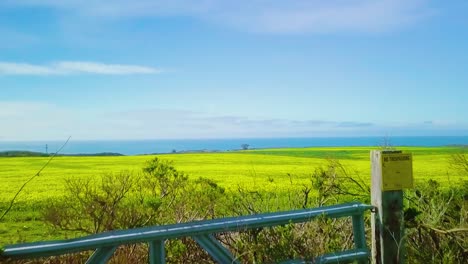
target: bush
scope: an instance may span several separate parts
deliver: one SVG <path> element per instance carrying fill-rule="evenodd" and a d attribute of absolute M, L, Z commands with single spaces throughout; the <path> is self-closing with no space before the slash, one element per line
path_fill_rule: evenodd
<path fill-rule="evenodd" d="M 418 186 L 413 190 L 406 193 L 405 197 L 408 202 L 408 208 L 405 212 L 405 218 L 408 258 L 411 263 L 468 263 L 468 196 L 468 181 L 464 181 L 454 185 L 447 189 L 442 188 L 438 182 L 433 180 L 430 180 Z"/>
<path fill-rule="evenodd" d="M 97 180 L 85 179 L 68 179 L 66 182 L 66 195 L 61 199 L 55 201 L 51 201 L 46 205 L 43 216 L 46 222 L 61 230 L 76 231 L 88 234 L 93 234 L 105 231 L 143 226 L 151 222 L 157 214 L 161 203 L 157 198 L 143 196 L 140 191 L 142 188 L 142 182 L 139 175 L 124 171 L 118 174 L 106 174 Z"/>
<path fill-rule="evenodd" d="M 43 214 L 44 220 L 57 230 L 74 231 L 80 234 L 93 234 L 116 229 L 127 229 L 151 225 L 178 223 L 212 218 L 226 213 L 226 209 L 218 205 L 224 205 L 225 190 L 214 182 L 208 179 L 201 178 L 194 181 L 189 181 L 187 175 L 175 169 L 172 163 L 155 158 L 147 162 L 141 173 L 135 173 L 124 171 L 117 174 L 106 174 L 96 179 L 87 179 L 71 178 L 66 181 L 66 196 L 62 199 L 49 201 L 45 207 Z M 181 260 L 185 263 L 192 262 L 197 262 L 202 259 L 210 260 L 210 258 L 193 240 L 184 238 L 180 240 L 171 240 L 166 243 L 168 259 L 177 262 Z M 113 259 L 139 260 L 147 258 L 147 247 L 143 245 L 120 246 Z M 139 257 L 131 256 L 138 253 Z M 193 255 L 195 251 L 200 253 Z"/>
<path fill-rule="evenodd" d="M 107 174 L 94 180 L 70 179 L 66 181 L 66 196 L 61 200 L 49 202 L 44 212 L 44 219 L 58 230 L 71 230 L 89 234 L 116 229 L 124 229 L 150 225 L 177 223 L 215 218 L 321 206 L 358 200 L 369 204 L 369 187 L 337 161 L 331 161 L 325 166 L 314 170 L 308 183 L 298 187 L 294 185 L 291 174 L 291 189 L 286 193 L 267 192 L 260 189 L 253 191 L 239 187 L 236 191 L 227 191 L 209 179 L 201 178 L 190 181 L 186 174 L 175 169 L 172 163 L 155 158 L 147 162 L 141 173 L 123 172 L 116 174 Z M 429 181 L 404 194 L 407 202 L 405 216 L 408 259 L 410 263 L 468 263 L 467 250 L 467 222 L 468 180 L 448 189 L 441 188 L 439 182 Z M 353 248 L 352 225 L 350 219 L 330 219 L 322 217 L 307 223 L 291 224 L 269 228 L 260 228 L 244 231 L 216 234 L 216 238 L 244 263 L 275 263 L 288 259 L 311 259 L 321 254 Z M 166 241 L 167 259 L 168 263 L 213 263 L 211 258 L 191 237 Z M 114 263 L 147 262 L 148 247 L 141 245 L 121 246 L 112 258 Z M 75 261 L 84 258 L 86 254 L 76 255 Z M 366 221 L 368 229 L 370 221 Z"/>

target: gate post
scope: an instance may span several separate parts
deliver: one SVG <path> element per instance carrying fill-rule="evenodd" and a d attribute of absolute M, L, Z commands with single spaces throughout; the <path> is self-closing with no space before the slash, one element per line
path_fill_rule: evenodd
<path fill-rule="evenodd" d="M 372 230 L 372 263 L 379 264 L 400 264 L 405 263 L 404 236 L 403 209 L 403 188 L 412 188 L 413 184 L 412 169 L 412 154 L 405 154 L 400 151 L 388 151 L 372 150 L 370 155 L 372 172 L 371 173 L 371 200 L 372 204 L 377 209 L 372 214 L 371 220 Z"/>

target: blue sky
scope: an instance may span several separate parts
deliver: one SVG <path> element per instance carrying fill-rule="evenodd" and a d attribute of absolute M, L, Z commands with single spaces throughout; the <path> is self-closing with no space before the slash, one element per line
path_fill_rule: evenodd
<path fill-rule="evenodd" d="M 135 139 L 347 136 L 468 135 L 468 76 L 467 72 L 468 52 L 468 1 L 394 0 L 291 0 L 287 1 L 239 0 L 162 1 L 154 0 L 125 1 L 33 0 L 1 0 L 0 5 L 0 140 L 62 140 L 71 135 L 74 139 Z"/>

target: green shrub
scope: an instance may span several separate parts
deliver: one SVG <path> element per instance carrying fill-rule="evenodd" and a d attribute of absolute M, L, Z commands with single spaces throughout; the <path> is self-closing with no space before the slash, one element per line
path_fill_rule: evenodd
<path fill-rule="evenodd" d="M 149 161 L 140 173 L 123 172 L 116 174 L 107 174 L 92 180 L 69 179 L 66 183 L 66 195 L 63 199 L 49 202 L 44 210 L 44 219 L 56 229 L 78 231 L 82 233 L 96 233 L 108 230 L 133 228 L 143 226 L 176 223 L 224 217 L 321 206 L 358 200 L 369 204 L 370 187 L 337 161 L 330 161 L 327 166 L 318 168 L 311 173 L 309 182 L 298 187 L 291 182 L 291 188 L 285 193 L 265 191 L 260 188 L 254 191 L 240 187 L 234 191 L 227 191 L 211 180 L 203 178 L 190 180 L 186 174 L 175 169 L 172 163 L 155 158 Z M 437 181 L 428 181 L 405 193 L 407 203 L 405 214 L 407 249 L 409 263 L 468 263 L 467 250 L 467 219 L 468 181 L 443 189 Z M 217 238 L 243 263 L 275 263 L 288 259 L 312 259 L 318 255 L 353 248 L 352 224 L 350 218 L 332 219 L 320 217 L 310 222 L 228 233 L 215 234 Z M 166 241 L 167 261 L 171 263 L 213 263 L 211 258 L 191 237 Z M 146 262 L 148 255 L 147 245 L 120 246 L 113 258 L 112 263 Z M 75 260 L 82 260 L 87 254 L 78 254 Z M 366 221 L 368 229 L 370 221 Z"/>
<path fill-rule="evenodd" d="M 407 192 L 405 197 L 408 202 L 405 218 L 408 256 L 410 263 L 468 263 L 468 181 L 462 181 L 453 185 L 448 189 L 442 188 L 438 182 L 433 180 L 429 180 L 419 185 L 413 190 Z"/>

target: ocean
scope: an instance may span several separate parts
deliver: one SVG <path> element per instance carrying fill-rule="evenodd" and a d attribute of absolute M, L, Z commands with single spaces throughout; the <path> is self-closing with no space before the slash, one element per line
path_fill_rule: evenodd
<path fill-rule="evenodd" d="M 148 154 L 155 153 L 169 153 L 175 151 L 179 152 L 184 151 L 224 151 L 241 149 L 241 144 L 249 144 L 249 148 L 254 148 L 317 147 L 363 146 L 382 146 L 385 141 L 383 137 L 312 137 L 310 138 L 254 138 L 232 139 L 191 139 L 169 140 L 102 140 L 84 141 L 71 139 L 61 152 L 63 154 L 87 154 L 109 152 L 120 153 L 126 155 Z M 468 136 L 427 136 L 413 137 L 392 137 L 385 140 L 392 146 L 437 146 L 460 145 L 468 145 Z M 0 141 L 0 151 L 15 150 L 42 152 L 46 152 L 46 144 L 48 153 L 54 153 L 65 141 Z"/>

